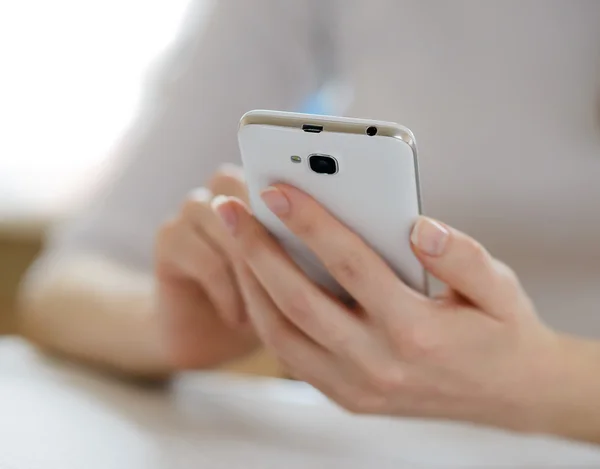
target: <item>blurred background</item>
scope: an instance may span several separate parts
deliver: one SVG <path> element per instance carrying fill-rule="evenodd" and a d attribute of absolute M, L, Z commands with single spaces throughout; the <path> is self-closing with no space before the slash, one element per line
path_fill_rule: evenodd
<path fill-rule="evenodd" d="M 185 359 L 176 364 L 155 333 L 166 324 L 153 307 L 156 295 L 137 274 L 151 272 L 156 227 L 213 166 L 224 163 L 236 146 L 215 116 L 233 117 L 257 107 L 349 115 L 401 122 L 418 134 L 425 213 L 467 232 L 514 269 L 545 321 L 557 330 L 596 338 L 600 336 L 600 249 L 600 185 L 600 54 L 600 2 L 524 0 L 432 2 L 379 0 L 358 2 L 225 0 L 0 0 L 0 339 L 17 332 L 15 299 L 20 280 L 42 248 L 48 230 L 81 210 L 92 217 L 78 217 L 63 241 L 68 254 L 90 254 L 90 265 L 52 256 L 63 246 L 51 250 L 32 277 L 36 295 L 30 295 L 28 340 L 66 356 L 130 374 L 162 373 L 165 360 L 172 369 L 195 369 L 223 363 L 228 369 L 253 374 L 289 376 L 278 361 L 263 350 L 230 364 L 228 360 L 252 347 L 217 325 L 224 340 L 200 341 L 194 332 L 213 332 L 196 312 L 198 303 L 165 311 L 182 313 L 179 334 L 168 345 Z M 129 154 L 137 158 L 105 210 L 86 209 L 86 202 L 117 162 L 117 146 L 137 115 L 143 117 Z M 355 197 L 368 196 L 366 184 Z M 181 81 L 169 88 L 171 74 Z"/>
<path fill-rule="evenodd" d="M 545 320 L 553 327 L 575 334 L 597 336 L 600 329 L 597 282 L 600 277 L 598 202 L 599 73 L 597 12 L 600 2 L 578 2 L 576 8 L 561 2 L 530 1 L 517 19 L 504 2 L 356 2 L 351 4 L 314 0 L 320 8 L 306 9 L 307 2 L 214 2 L 221 7 L 212 17 L 209 0 L 111 0 L 88 2 L 69 0 L 0 0 L 0 334 L 14 331 L 14 293 L 23 272 L 39 250 L 46 229 L 77 211 L 116 162 L 113 149 L 136 115 L 146 117 L 163 95 L 173 97 L 173 107 L 164 106 L 156 122 L 167 122 L 164 132 L 183 130 L 169 143 L 181 158 L 175 184 L 150 203 L 157 211 L 137 209 L 145 206 L 133 196 L 129 210 L 149 215 L 134 237 L 119 219 L 114 240 L 96 227 L 115 228 L 105 220 L 84 221 L 77 227 L 87 241 L 94 237 L 126 245 L 127 255 L 148 269 L 158 219 L 171 210 L 198 181 L 195 171 L 184 170 L 204 138 L 196 134 L 199 127 L 211 133 L 210 125 L 198 126 L 205 109 L 192 100 L 214 95 L 225 112 L 240 116 L 253 103 L 270 103 L 275 107 L 318 113 L 344 114 L 402 122 L 418 134 L 425 212 L 469 233 L 515 270 Z M 131 169 L 132 180 L 148 187 L 165 181 L 160 155 L 162 133 L 154 140 L 145 138 L 144 163 Z M 200 169 L 221 163 L 225 151 L 220 150 L 192 161 Z M 208 45 L 190 53 L 178 39 L 194 41 L 208 31 Z M 172 96 L 166 85 L 171 73 L 181 80 Z M 400 28 L 398 12 L 415 20 Z M 246 88 L 238 86 L 239 75 L 245 73 Z M 280 50 L 273 46 L 272 37 L 281 38 Z M 410 44 L 398 57 L 398 44 Z M 507 140 L 506 123 L 510 123 L 511 141 Z M 457 23 L 465 28 L 439 27 Z M 189 73 L 180 73 L 183 62 Z"/>
<path fill-rule="evenodd" d="M 74 212 L 110 165 L 110 149 L 127 126 L 135 112 L 144 80 L 171 43 L 184 15 L 189 0 L 105 0 L 101 2 L 85 2 L 70 0 L 22 0 L 17 2 L 1 0 L 0 5 L 0 334 L 14 332 L 13 299 L 19 279 L 40 248 L 44 231 L 50 224 Z"/>

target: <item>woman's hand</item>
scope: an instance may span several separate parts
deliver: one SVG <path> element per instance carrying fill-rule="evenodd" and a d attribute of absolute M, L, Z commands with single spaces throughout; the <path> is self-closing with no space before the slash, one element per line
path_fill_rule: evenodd
<path fill-rule="evenodd" d="M 548 406 L 558 398 L 549 391 L 560 381 L 559 364 L 564 362 L 562 342 L 557 335 L 540 322 L 532 305 L 513 272 L 465 234 L 427 218 L 418 219 L 411 238 L 415 252 L 426 269 L 449 286 L 449 292 L 442 298 L 430 299 L 408 288 L 360 238 L 341 224 L 309 196 L 292 187 L 279 185 L 263 192 L 263 200 L 286 225 L 310 247 L 337 280 L 355 298 L 358 307 L 350 309 L 329 295 L 305 276 L 238 199 L 221 199 L 214 207 L 233 236 L 244 258 L 235 264 L 248 314 L 265 345 L 277 354 L 293 375 L 313 385 L 345 408 L 355 412 L 465 420 L 527 431 L 548 431 L 554 416 L 548 415 Z"/>
<path fill-rule="evenodd" d="M 232 266 L 235 248 L 233 241 L 210 206 L 213 196 L 221 195 L 236 196 L 242 200 L 246 199 L 246 187 L 239 168 L 229 165 L 216 173 L 207 187 L 192 192 L 183 204 L 179 213 L 174 219 L 163 225 L 157 237 L 156 248 L 156 275 L 157 306 L 166 345 L 165 350 L 167 366 L 171 369 L 185 369 L 212 366 L 246 354 L 258 345 L 258 341 L 247 319 L 242 298 Z"/>

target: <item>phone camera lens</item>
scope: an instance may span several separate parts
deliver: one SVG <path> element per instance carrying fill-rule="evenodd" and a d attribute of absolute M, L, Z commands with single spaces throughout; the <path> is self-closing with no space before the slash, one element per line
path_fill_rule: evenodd
<path fill-rule="evenodd" d="M 337 173 L 337 164 L 336 160 L 332 157 L 328 155 L 318 154 L 314 154 L 309 156 L 309 163 L 311 170 L 319 174 L 326 174 L 331 175 Z"/>
<path fill-rule="evenodd" d="M 373 126 L 367 127 L 367 135 L 370 137 L 374 136 L 372 135 L 377 135 L 377 127 Z"/>

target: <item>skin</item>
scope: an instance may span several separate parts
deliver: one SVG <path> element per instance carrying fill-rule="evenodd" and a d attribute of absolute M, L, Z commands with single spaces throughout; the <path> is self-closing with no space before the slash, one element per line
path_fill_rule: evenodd
<path fill-rule="evenodd" d="M 246 189 L 238 169 L 234 167 L 227 167 L 219 173 L 213 190 L 202 188 L 191 193 L 176 218 L 162 227 L 157 237 L 156 250 L 157 309 L 162 316 L 170 368 L 178 369 L 193 369 L 209 367 L 247 354 L 259 345 L 246 313 L 243 301 L 233 269 L 233 264 L 236 260 L 231 238 L 209 204 L 214 194 L 230 194 L 246 200 Z"/>
<path fill-rule="evenodd" d="M 467 235 L 431 219 L 420 218 L 411 236 L 412 248 L 426 269 L 449 286 L 443 297 L 430 299 L 408 288 L 367 245 L 306 194 L 289 186 L 281 185 L 264 190 L 263 201 L 311 249 L 358 304 L 347 308 L 304 275 L 238 199 L 219 197 L 212 203 L 235 242 L 235 270 L 247 311 L 263 343 L 280 358 L 293 375 L 312 384 L 336 402 L 352 412 L 462 420 L 526 432 L 541 432 L 600 442 L 600 419 L 594 403 L 600 390 L 596 370 L 599 357 L 598 344 L 564 336 L 542 324 L 515 274 Z"/>
<path fill-rule="evenodd" d="M 213 367 L 248 354 L 262 343 L 276 355 L 291 374 L 314 385 L 337 403 L 353 412 L 462 420 L 526 432 L 541 432 L 600 443 L 600 407 L 595 404 L 600 393 L 600 343 L 563 335 L 543 325 L 514 273 L 468 236 L 429 218 L 418 220 L 411 237 L 414 251 L 426 269 L 449 286 L 442 298 L 427 298 L 407 288 L 375 253 L 306 194 L 285 185 L 267 189 L 262 198 L 291 230 L 303 239 L 356 301 L 356 307 L 346 307 L 310 281 L 288 258 L 275 241 L 250 214 L 246 205 L 246 189 L 238 169 L 228 167 L 216 173 L 207 189 L 192 192 L 176 216 L 159 230 L 156 245 L 156 269 L 153 279 L 142 278 L 116 263 L 91 257 L 59 259 L 43 268 L 24 288 L 21 295 L 22 332 L 33 341 L 51 351 L 133 377 L 165 377 L 178 370 Z"/>
<path fill-rule="evenodd" d="M 258 347 L 259 342 L 247 318 L 232 267 L 231 239 L 209 205 L 213 195 L 224 194 L 245 200 L 246 190 L 239 168 L 226 165 L 214 175 L 207 187 L 192 192 L 182 204 L 177 215 L 162 226 L 156 236 L 155 255 L 155 271 L 153 277 L 134 272 L 115 261 L 87 253 L 58 257 L 37 267 L 20 292 L 20 328 L 23 335 L 48 351 L 101 367 L 111 372 L 137 378 L 163 379 L 179 370 L 215 367 L 247 355 Z"/>

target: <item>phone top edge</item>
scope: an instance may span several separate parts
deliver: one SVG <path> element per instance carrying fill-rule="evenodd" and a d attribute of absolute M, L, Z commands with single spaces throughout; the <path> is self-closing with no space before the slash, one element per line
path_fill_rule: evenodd
<path fill-rule="evenodd" d="M 365 135 L 366 127 L 376 126 L 378 130 L 377 136 L 396 138 L 408 145 L 411 149 L 413 156 L 416 180 L 418 207 L 419 214 L 423 213 L 418 155 L 416 141 L 412 131 L 406 127 L 396 123 L 364 119 L 310 114 L 282 111 L 262 110 L 258 109 L 246 112 L 240 119 L 238 130 L 249 125 L 268 125 L 282 127 L 301 129 L 303 124 L 323 125 L 323 131 Z"/>
<path fill-rule="evenodd" d="M 292 128 L 302 128 L 302 125 L 307 124 L 324 125 L 324 131 L 365 135 L 366 127 L 373 126 L 378 128 L 377 136 L 384 137 L 389 137 L 398 139 L 410 146 L 415 156 L 417 152 L 415 137 L 410 129 L 396 123 L 364 119 L 299 113 L 280 111 L 258 110 L 253 110 L 245 113 L 240 120 L 239 129 L 249 125 L 268 125 Z"/>

